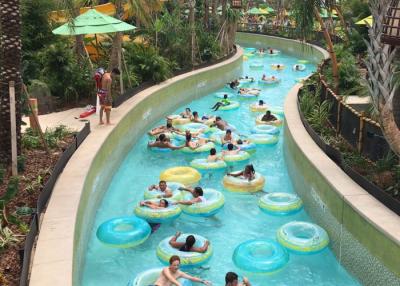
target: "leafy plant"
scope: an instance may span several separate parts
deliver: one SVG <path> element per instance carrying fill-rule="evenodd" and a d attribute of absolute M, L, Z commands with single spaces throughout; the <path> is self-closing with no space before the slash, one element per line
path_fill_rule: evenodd
<path fill-rule="evenodd" d="M 22 172 L 25 171 L 25 165 L 26 157 L 24 155 L 20 155 L 18 156 L 17 157 L 17 166 L 18 172 Z"/>
<path fill-rule="evenodd" d="M 395 152 L 390 152 L 387 154 L 381 159 L 376 162 L 376 170 L 377 172 L 381 172 L 391 170 L 393 169 L 398 161 L 398 157 L 393 153 Z"/>
<path fill-rule="evenodd" d="M 22 233 L 25 235 L 28 233 L 29 233 L 30 229 L 29 225 L 23 222 L 18 225 L 19 229 L 21 232 Z"/>
<path fill-rule="evenodd" d="M 12 176 L 9 181 L 8 184 L 6 191 L 6 192 L 1 198 L 0 196 L 0 201 L 2 201 L 5 203 L 9 202 L 12 198 L 14 198 L 17 192 L 18 192 L 19 182 L 19 177 L 17 176 Z"/>
<path fill-rule="evenodd" d="M 20 242 L 19 236 L 20 237 L 22 237 L 22 235 L 15 234 L 11 229 L 6 226 L 4 227 L 2 226 L 2 222 L 0 219 L 0 249 L 4 249 L 10 245 L 16 243 Z"/>

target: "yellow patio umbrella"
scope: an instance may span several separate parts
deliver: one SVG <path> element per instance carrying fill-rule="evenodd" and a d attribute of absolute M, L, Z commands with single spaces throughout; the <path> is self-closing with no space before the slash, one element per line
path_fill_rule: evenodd
<path fill-rule="evenodd" d="M 374 24 L 373 23 L 373 19 L 372 15 L 371 15 L 367 17 L 363 19 L 362 19 L 355 23 L 357 25 L 367 25 L 367 23 L 370 25 Z"/>

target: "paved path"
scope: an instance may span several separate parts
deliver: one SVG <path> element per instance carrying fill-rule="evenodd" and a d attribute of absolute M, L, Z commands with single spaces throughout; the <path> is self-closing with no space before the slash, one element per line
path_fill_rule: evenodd
<path fill-rule="evenodd" d="M 53 128 L 60 125 L 64 125 L 73 130 L 79 131 L 84 125 L 86 121 L 90 121 L 92 127 L 93 126 L 97 125 L 99 119 L 97 115 L 93 114 L 83 119 L 79 119 L 79 115 L 85 111 L 84 107 L 80 108 L 75 108 L 60 112 L 56 112 L 48 114 L 43 115 L 39 115 L 39 122 L 44 132 L 48 128 Z M 27 125 L 21 127 L 24 131 L 29 125 L 29 117 L 23 117 L 23 121 L 27 123 Z"/>

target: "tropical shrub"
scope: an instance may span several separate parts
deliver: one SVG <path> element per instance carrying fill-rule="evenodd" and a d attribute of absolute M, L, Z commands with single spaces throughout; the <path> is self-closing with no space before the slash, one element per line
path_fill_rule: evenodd
<path fill-rule="evenodd" d="M 160 82 L 172 76 L 172 69 L 174 65 L 164 57 L 160 56 L 154 48 L 150 46 L 146 46 L 143 44 L 131 43 L 127 43 L 124 47 L 126 51 L 125 55 L 128 67 L 130 68 L 133 73 L 140 77 L 140 81 L 151 81 Z"/>

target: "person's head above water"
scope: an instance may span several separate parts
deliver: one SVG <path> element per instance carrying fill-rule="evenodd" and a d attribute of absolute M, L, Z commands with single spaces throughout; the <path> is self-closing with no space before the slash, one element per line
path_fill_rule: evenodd
<path fill-rule="evenodd" d="M 230 151 L 232 151 L 234 147 L 235 146 L 231 143 L 230 142 L 227 146 L 227 149 Z"/>
<path fill-rule="evenodd" d="M 238 284 L 238 275 L 236 273 L 232 272 L 228 272 L 227 274 L 226 272 L 225 280 L 226 286 L 237 286 Z"/>
<path fill-rule="evenodd" d="M 186 113 L 190 113 L 191 111 L 191 109 L 187 107 L 186 109 L 185 107 L 185 111 Z"/>
<path fill-rule="evenodd" d="M 196 241 L 195 237 L 192 235 L 190 235 L 186 237 L 185 246 L 186 249 L 189 250 L 193 247 Z"/>
<path fill-rule="evenodd" d="M 179 256 L 175 255 L 174 255 L 170 257 L 169 262 L 170 265 L 169 268 L 171 272 L 176 273 L 179 269 L 180 264 L 180 260 Z"/>
<path fill-rule="evenodd" d="M 167 136 L 163 133 L 161 133 L 158 138 L 160 141 L 164 141 L 164 140 L 166 137 Z"/>
<path fill-rule="evenodd" d="M 259 100 L 259 105 L 261 105 L 259 106 L 264 105 L 264 101 L 263 100 Z"/>
<path fill-rule="evenodd" d="M 237 141 L 237 145 L 238 143 L 239 145 L 243 144 L 243 141 L 240 139 L 238 139 Z"/>
<path fill-rule="evenodd" d="M 198 186 L 194 188 L 194 196 L 196 197 L 203 196 L 203 189 L 200 187 Z"/>
<path fill-rule="evenodd" d="M 167 122 L 166 128 L 167 127 L 168 128 L 172 128 L 172 123 L 171 122 Z"/>
<path fill-rule="evenodd" d="M 266 113 L 267 116 L 270 116 L 271 115 L 271 111 L 269 110 L 267 110 Z"/>
<path fill-rule="evenodd" d="M 248 164 L 250 165 L 246 165 L 245 168 L 244 173 L 249 174 L 254 174 L 255 172 L 255 170 L 252 164 Z"/>
<path fill-rule="evenodd" d="M 226 99 L 228 98 L 228 94 L 224 94 L 223 98 Z"/>
<path fill-rule="evenodd" d="M 211 148 L 210 151 L 210 155 L 216 155 L 216 149 L 215 148 Z"/>
<path fill-rule="evenodd" d="M 227 135 L 231 135 L 232 133 L 233 132 L 229 129 L 227 129 L 226 132 Z"/>
<path fill-rule="evenodd" d="M 198 113 L 199 112 L 195 111 L 191 114 L 193 114 L 193 117 L 198 117 Z"/>
<path fill-rule="evenodd" d="M 220 116 L 217 116 L 215 120 L 218 121 L 222 120 Z"/>
<path fill-rule="evenodd" d="M 162 207 L 167 208 L 169 204 L 167 200 L 165 199 L 161 199 L 159 202 L 159 206 Z"/>
<path fill-rule="evenodd" d="M 165 191 L 167 189 L 167 185 L 166 181 L 162 180 L 160 181 L 159 182 L 159 188 L 161 191 Z"/>
<path fill-rule="evenodd" d="M 192 137 L 192 136 L 189 130 L 189 133 L 188 131 L 187 133 L 188 129 L 185 134 L 185 137 L 187 142 L 190 141 L 191 141 Z"/>

